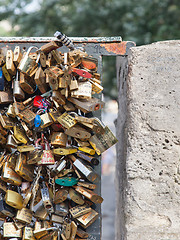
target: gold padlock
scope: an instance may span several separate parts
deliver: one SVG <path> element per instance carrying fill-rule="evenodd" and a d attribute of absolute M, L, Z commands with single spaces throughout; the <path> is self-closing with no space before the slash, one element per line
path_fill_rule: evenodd
<path fill-rule="evenodd" d="M 8 50 L 6 54 L 6 67 L 8 71 L 11 75 L 15 75 L 16 73 L 16 69 L 13 62 L 13 58 L 14 58 L 12 50 Z"/>
<path fill-rule="evenodd" d="M 16 219 L 19 221 L 21 221 L 21 222 L 30 224 L 32 219 L 32 213 L 30 209 L 26 208 L 22 208 L 22 209 L 17 211 Z"/>
<path fill-rule="evenodd" d="M 22 120 L 29 124 L 29 125 L 31 128 L 34 124 L 34 120 L 36 116 L 36 114 L 32 111 L 30 109 L 26 108 L 27 109 L 22 110 L 18 115 Z"/>
<path fill-rule="evenodd" d="M 66 129 L 65 132 L 66 134 L 72 137 L 74 137 L 80 139 L 89 139 L 91 136 L 91 134 L 85 129 L 77 125 L 70 128 L 71 129 Z"/>
<path fill-rule="evenodd" d="M 43 68 L 47 67 L 46 66 L 46 56 L 44 52 L 41 52 L 40 55 L 40 63 Z"/>
<path fill-rule="evenodd" d="M 13 96 L 11 91 L 9 90 L 5 91 L 0 91 L 0 104 L 9 104 L 13 102 Z"/>
<path fill-rule="evenodd" d="M 99 94 L 103 91 L 103 87 L 95 81 L 92 80 L 94 79 L 90 80 L 89 78 L 89 81 L 92 85 L 92 91 L 98 94 Z"/>
<path fill-rule="evenodd" d="M 0 121 L 3 127 L 3 128 L 8 129 L 12 129 L 14 127 L 14 123 L 13 119 L 10 118 L 10 117 L 3 115 L 0 113 Z"/>
<path fill-rule="evenodd" d="M 56 204 L 64 202 L 67 198 L 68 194 L 68 190 L 66 188 L 63 188 L 59 189 L 59 190 L 55 192 L 54 203 Z"/>
<path fill-rule="evenodd" d="M 57 149 L 53 149 L 53 153 L 56 155 L 67 155 L 72 154 L 77 152 L 77 149 L 75 148 L 55 148 Z"/>
<path fill-rule="evenodd" d="M 11 76 L 8 71 L 6 67 L 6 65 L 5 63 L 2 67 L 2 71 L 4 76 L 9 83 L 12 79 Z"/>
<path fill-rule="evenodd" d="M 64 221 L 62 216 L 59 216 L 55 214 L 51 214 L 50 222 L 51 220 L 51 222 L 60 223 L 62 224 L 63 222 Z"/>
<path fill-rule="evenodd" d="M 91 155 L 94 155 L 95 154 L 95 150 L 91 148 L 87 147 L 78 147 L 78 151 L 79 150 L 83 152 L 87 153 Z"/>
<path fill-rule="evenodd" d="M 62 43 L 59 41 L 50 41 L 50 42 L 42 46 L 41 46 L 40 50 L 42 51 L 46 54 L 52 51 L 53 50 L 54 50 L 62 46 Z"/>
<path fill-rule="evenodd" d="M 17 146 L 17 151 L 22 152 L 28 152 L 36 150 L 34 149 L 36 148 L 32 145 L 23 145 L 21 146 Z"/>
<path fill-rule="evenodd" d="M 29 53 L 30 55 L 31 50 L 34 48 L 38 50 L 38 48 L 34 46 L 31 46 L 23 56 L 18 66 L 18 69 L 23 73 L 31 77 L 36 71 L 38 67 L 38 62 L 40 57 L 40 53 L 39 52 L 36 62 L 34 59 L 30 58 Z"/>
<path fill-rule="evenodd" d="M 71 199 L 71 200 L 80 205 L 83 205 L 84 204 L 84 200 L 80 194 L 72 188 L 69 188 L 69 195 Z"/>
<path fill-rule="evenodd" d="M 41 67 L 38 67 L 37 71 L 36 71 L 34 79 L 36 84 L 39 89 L 41 93 L 43 93 L 47 92 L 48 87 L 46 83 L 46 78 L 45 74 L 42 69 Z"/>
<path fill-rule="evenodd" d="M 89 234 L 81 229 L 79 228 L 78 228 L 76 233 L 78 237 L 79 236 L 80 238 L 87 239 L 89 235 Z"/>
<path fill-rule="evenodd" d="M 40 228 L 42 229 L 34 230 L 33 233 L 36 239 L 40 239 L 44 236 L 48 234 L 48 230 L 47 232 L 46 228 Z"/>
<path fill-rule="evenodd" d="M 78 186 L 81 186 L 92 190 L 96 189 L 97 186 L 94 184 L 89 183 L 84 181 L 79 181 L 78 184 Z"/>
<path fill-rule="evenodd" d="M 20 80 L 19 82 L 20 86 L 23 90 L 25 92 L 29 94 L 33 94 L 35 90 L 35 83 L 34 79 L 28 76 L 21 72 L 20 73 Z"/>
<path fill-rule="evenodd" d="M 5 162 L 4 164 L 2 173 L 1 178 L 4 181 L 10 183 L 14 185 L 18 185 L 17 186 L 21 185 L 22 181 L 21 177 L 13 170 L 8 166 L 8 162 Z"/>
<path fill-rule="evenodd" d="M 78 223 L 84 228 L 86 229 L 88 227 L 98 218 L 98 213 L 94 210 L 92 208 L 91 212 L 86 213 L 86 214 L 81 216 L 77 218 Z"/>
<path fill-rule="evenodd" d="M 17 145 L 21 143 L 13 136 L 15 135 L 9 134 L 7 138 L 7 141 L 6 146 L 12 148 L 17 148 Z"/>
<path fill-rule="evenodd" d="M 53 123 L 53 121 L 50 115 L 48 114 L 50 113 L 45 113 L 40 116 L 42 121 L 41 128 L 45 128 L 49 126 Z"/>
<path fill-rule="evenodd" d="M 76 191 L 84 196 L 90 200 L 95 203 L 101 203 L 103 202 L 103 198 L 97 194 L 92 191 L 88 189 L 86 189 L 80 186 L 76 186 L 74 187 Z"/>
<path fill-rule="evenodd" d="M 51 138 L 51 145 L 54 146 L 66 147 L 67 139 L 67 135 L 65 133 L 59 132 L 53 132 Z"/>
<path fill-rule="evenodd" d="M 70 102 L 66 100 L 66 104 L 64 105 L 63 106 L 64 109 L 68 112 L 74 112 L 76 109 L 74 105 Z"/>
<path fill-rule="evenodd" d="M 73 117 L 69 114 L 65 112 L 66 113 L 64 113 L 59 117 L 58 117 L 57 121 L 64 127 L 68 129 L 74 126 L 76 123 L 77 121 L 73 118 L 75 117 Z"/>
<path fill-rule="evenodd" d="M 90 99 L 92 95 L 92 84 L 88 81 L 84 82 L 79 82 L 78 85 L 78 89 L 71 91 L 71 97 L 82 99 Z"/>
<path fill-rule="evenodd" d="M 24 153 L 20 153 L 17 159 L 16 164 L 15 170 L 20 176 L 26 180 L 31 182 L 32 180 L 33 182 L 34 171 L 34 167 L 32 164 L 31 166 L 27 164 L 26 163 L 26 155 Z"/>
<path fill-rule="evenodd" d="M 38 218 L 42 220 L 45 220 L 47 218 L 48 214 L 48 213 L 43 204 L 41 204 L 36 210 L 34 214 L 34 217 Z"/>
<path fill-rule="evenodd" d="M 64 97 L 60 92 L 61 91 L 55 90 L 53 90 L 52 97 L 52 99 L 56 101 L 57 103 L 61 105 L 65 105 L 66 101 L 65 95 Z"/>
<path fill-rule="evenodd" d="M 7 190 L 7 185 L 4 181 L 0 180 L 0 190 L 3 190 L 1 191 L 6 192 Z"/>
<path fill-rule="evenodd" d="M 12 207 L 16 208 L 17 209 L 22 209 L 23 205 L 23 198 L 20 194 L 16 192 L 11 190 L 7 190 L 5 197 L 5 199 L 6 203 Z"/>
<path fill-rule="evenodd" d="M 35 240 L 34 236 L 33 235 L 33 228 L 25 226 L 23 232 L 23 236 L 22 240 Z"/>
<path fill-rule="evenodd" d="M 43 154 L 43 150 L 34 149 L 36 150 L 33 151 L 28 153 L 27 158 L 27 164 L 34 164 L 39 162 L 42 158 Z"/>
<path fill-rule="evenodd" d="M 22 129 L 21 130 L 19 126 L 14 126 L 14 135 L 16 139 L 22 143 L 27 144 L 28 140 L 27 136 L 25 134 Z"/>
<path fill-rule="evenodd" d="M 56 61 L 58 65 L 59 64 L 63 63 L 63 59 L 60 53 L 57 49 L 53 50 L 51 52 L 53 56 L 53 57 Z"/>
<path fill-rule="evenodd" d="M 8 239 L 11 238 L 21 238 L 22 236 L 22 231 L 21 229 L 17 230 L 14 223 L 12 222 L 4 222 L 3 225 L 3 237 L 8 238 Z"/>
<path fill-rule="evenodd" d="M 15 118 L 16 117 L 15 110 L 13 104 L 10 104 L 8 107 L 8 109 L 6 113 L 9 117 Z"/>
<path fill-rule="evenodd" d="M 14 50 L 14 56 L 13 61 L 16 66 L 18 66 L 22 58 L 22 54 L 21 51 L 20 46 L 16 46 Z"/>
<path fill-rule="evenodd" d="M 85 214 L 91 211 L 92 210 L 91 207 L 90 207 L 87 205 L 78 205 L 74 207 L 69 210 L 69 211 L 73 217 L 74 218 L 76 218 Z"/>

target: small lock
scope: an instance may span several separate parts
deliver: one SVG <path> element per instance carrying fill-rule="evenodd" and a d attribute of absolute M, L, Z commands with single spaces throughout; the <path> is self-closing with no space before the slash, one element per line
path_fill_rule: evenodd
<path fill-rule="evenodd" d="M 116 144 L 118 140 L 117 139 L 109 128 L 106 126 L 103 133 L 97 133 L 90 138 L 89 141 L 92 146 L 95 150 L 98 155 L 99 155 L 115 144 Z"/>
<path fill-rule="evenodd" d="M 84 196 L 90 200 L 95 203 L 101 203 L 103 202 L 103 198 L 97 194 L 92 191 L 88 189 L 86 189 L 80 186 L 74 186 L 74 187 L 76 191 Z"/>
<path fill-rule="evenodd" d="M 69 211 L 71 214 L 73 218 L 77 218 L 91 211 L 92 210 L 91 207 L 90 207 L 87 205 L 78 205 L 74 207 L 69 210 Z"/>
<path fill-rule="evenodd" d="M 21 72 L 20 73 L 20 80 L 19 82 L 20 86 L 23 90 L 25 92 L 29 94 L 33 94 L 36 88 L 35 86 L 35 82 L 33 78 L 28 76 Z"/>
<path fill-rule="evenodd" d="M 42 220 L 45 220 L 48 216 L 48 212 L 46 208 L 45 209 L 44 204 L 41 204 L 36 210 L 34 214 L 34 217 L 38 218 Z"/>
<path fill-rule="evenodd" d="M 33 233 L 36 239 L 40 239 L 44 236 L 48 234 L 48 230 L 47 232 L 46 228 L 40 228 L 42 229 L 34 230 Z"/>
<path fill-rule="evenodd" d="M 70 128 L 71 129 L 66 129 L 65 132 L 66 134 L 72 137 L 79 139 L 89 139 L 91 136 L 91 134 L 85 129 L 77 125 Z"/>
<path fill-rule="evenodd" d="M 59 189 L 59 190 L 55 192 L 54 202 L 56 205 L 59 204 L 63 202 L 67 199 L 68 194 L 68 190 L 66 188 L 63 188 Z M 56 207 L 55 205 L 55 210 L 56 208 Z M 57 212 L 56 214 L 58 214 Z"/>
<path fill-rule="evenodd" d="M 16 210 L 12 207 L 7 204 L 6 203 L 3 199 L 0 199 L 0 212 L 4 214 L 6 216 L 13 218 L 16 214 Z"/>
<path fill-rule="evenodd" d="M 59 41 L 50 41 L 50 42 L 42 46 L 41 46 L 40 50 L 42 51 L 46 54 L 52 51 L 53 50 L 54 50 L 62 46 L 62 43 Z"/>
<path fill-rule="evenodd" d="M 90 72 L 95 72 L 97 71 L 98 61 L 97 59 L 89 57 L 83 57 L 81 62 L 81 66 L 85 69 L 92 71 Z"/>
<path fill-rule="evenodd" d="M 60 53 L 57 49 L 51 51 L 53 57 L 57 63 L 58 64 L 59 64 L 63 63 L 63 59 Z"/>
<path fill-rule="evenodd" d="M 40 55 L 40 64 L 42 68 L 45 68 L 46 66 L 46 56 L 44 52 L 41 52 Z"/>
<path fill-rule="evenodd" d="M 92 84 L 92 91 L 98 94 L 99 94 L 103 91 L 103 87 L 95 81 L 91 80 L 88 81 Z"/>
<path fill-rule="evenodd" d="M 43 188 L 41 188 L 41 194 L 43 202 L 45 208 L 48 212 L 53 213 L 54 211 L 53 205 L 52 203 L 52 199 L 51 199 L 48 187 L 47 188 L 44 182 L 43 183 Z"/>
<path fill-rule="evenodd" d="M 67 135 L 65 133 L 59 132 L 53 132 L 51 138 L 51 145 L 54 146 L 66 147 L 67 139 Z"/>
<path fill-rule="evenodd" d="M 25 226 L 23 230 L 23 236 L 22 240 L 34 240 L 35 239 L 33 235 L 33 228 Z"/>
<path fill-rule="evenodd" d="M 78 183 L 78 179 L 73 177 L 63 177 L 61 178 L 56 178 L 55 183 L 61 186 L 69 186 L 67 187 L 72 186 L 73 186 Z"/>
<path fill-rule="evenodd" d="M 8 71 L 6 67 L 6 65 L 5 63 L 2 67 L 2 71 L 5 78 L 9 83 L 12 79 L 12 78 Z"/>
<path fill-rule="evenodd" d="M 94 184 L 88 183 L 90 182 L 83 181 L 79 181 L 78 184 L 78 186 L 81 186 L 92 190 L 96 189 L 97 186 Z"/>
<path fill-rule="evenodd" d="M 31 77 L 36 71 L 38 66 L 38 62 L 40 57 L 40 53 L 38 54 L 37 59 L 36 61 L 29 57 L 29 55 L 32 49 L 34 48 L 38 50 L 38 48 L 34 46 L 33 46 L 29 47 L 29 48 L 25 54 L 22 58 L 18 66 L 18 69 L 23 73 Z"/>
<path fill-rule="evenodd" d="M 50 222 L 51 220 L 51 222 L 60 223 L 62 224 L 63 222 L 63 217 L 61 216 L 59 216 L 55 214 L 51 214 Z"/>
<path fill-rule="evenodd" d="M 55 204 L 55 214 L 62 216 L 66 216 L 68 213 L 68 203 L 67 202 L 63 202 L 61 203 Z"/>
<path fill-rule="evenodd" d="M 0 121 L 3 127 L 3 128 L 8 129 L 12 129 L 13 128 L 15 124 L 13 120 L 13 119 L 10 118 L 10 117 L 3 115 L 0 113 Z"/>
<path fill-rule="evenodd" d="M 68 129 L 73 127 L 76 123 L 77 121 L 73 118 L 75 117 L 73 117 L 69 114 L 65 112 L 66 113 L 64 113 L 59 117 L 57 119 L 58 122 L 64 127 Z"/>
<path fill-rule="evenodd" d="M 84 160 L 93 165 L 97 166 L 99 163 L 99 161 L 96 157 L 92 156 L 79 152 L 76 153 L 77 157 L 78 157 Z"/>
<path fill-rule="evenodd" d="M 8 109 L 6 113 L 9 117 L 15 118 L 16 117 L 15 110 L 13 104 L 10 104 L 8 107 Z"/>
<path fill-rule="evenodd" d="M 2 173 L 1 178 L 2 180 L 8 183 L 10 183 L 17 186 L 21 185 L 22 181 L 21 177 L 12 169 L 8 166 L 8 162 L 5 162 L 4 164 Z"/>
<path fill-rule="evenodd" d="M 76 90 L 71 91 L 71 97 L 82 99 L 90 99 L 92 95 L 92 84 L 90 82 L 86 81 L 87 82 L 79 82 L 78 85 L 78 89 Z"/>
<path fill-rule="evenodd" d="M 50 113 L 45 113 L 40 116 L 41 118 L 42 123 L 41 124 L 41 128 L 45 128 L 49 126 L 53 123 L 53 121 L 50 115 L 48 114 Z"/>
<path fill-rule="evenodd" d="M 72 188 L 69 188 L 69 195 L 71 200 L 80 205 L 83 205 L 84 204 L 84 200 L 80 194 Z"/>
<path fill-rule="evenodd" d="M 92 208 L 91 212 L 86 213 L 86 214 L 81 216 L 77 218 L 78 223 L 84 228 L 86 229 L 88 227 L 98 218 L 98 213 L 94 210 Z"/>
<path fill-rule="evenodd" d="M 11 238 L 21 238 L 22 236 L 22 230 L 20 229 L 17 230 L 14 223 L 12 222 L 4 222 L 3 225 L 3 237 L 8 238 L 8 239 Z"/>
<path fill-rule="evenodd" d="M 35 164 L 39 162 L 42 158 L 43 154 L 43 150 L 41 149 L 36 149 L 33 151 L 28 153 L 27 158 L 27 164 Z"/>
<path fill-rule="evenodd" d="M 87 147 L 78 147 L 78 151 L 79 150 L 83 152 L 88 154 L 93 155 L 95 154 L 95 150 L 91 148 Z"/>
<path fill-rule="evenodd" d="M 20 86 L 20 81 L 18 79 L 19 73 L 17 70 L 16 77 L 16 78 L 13 83 L 13 96 L 17 97 L 16 98 L 21 100 L 25 98 L 25 95 L 23 91 Z"/>
<path fill-rule="evenodd" d="M 64 96 L 59 92 L 61 91 L 55 90 L 54 90 L 52 94 L 52 99 L 57 102 L 57 103 L 61 105 L 65 105 L 66 104 L 66 100 L 65 96 Z"/>
<path fill-rule="evenodd" d="M 22 54 L 21 51 L 20 46 L 16 46 L 14 50 L 14 54 L 13 61 L 16 66 L 18 66 L 22 58 Z"/>
<path fill-rule="evenodd" d="M 42 158 L 38 163 L 38 165 L 52 165 L 56 162 L 55 161 L 52 150 L 50 150 L 50 146 L 48 141 L 46 141 L 45 146 L 45 150 L 43 150 L 43 153 Z"/>
<path fill-rule="evenodd" d="M 30 209 L 26 208 L 22 208 L 21 210 L 18 210 L 16 217 L 17 220 L 21 222 L 30 224 L 32 219 L 32 213 Z"/>
<path fill-rule="evenodd" d="M 0 104 L 9 104 L 13 102 L 13 96 L 11 91 L 9 90 L 5 91 L 1 92 L 0 90 Z"/>
<path fill-rule="evenodd" d="M 36 116 L 36 114 L 32 111 L 30 109 L 26 108 L 27 109 L 22 110 L 18 115 L 22 120 L 29 124 L 29 125 L 31 128 L 34 124 L 34 120 Z"/>
<path fill-rule="evenodd" d="M 80 228 L 77 228 L 77 233 L 76 231 L 77 236 L 81 238 L 86 239 L 88 238 L 89 234 Z"/>
<path fill-rule="evenodd" d="M 27 144 L 28 140 L 27 136 L 26 135 L 22 129 L 18 126 L 14 126 L 14 137 L 19 141 L 22 143 Z"/>
<path fill-rule="evenodd" d="M 77 226 L 75 222 L 73 220 L 71 223 L 71 232 L 69 240 L 70 238 L 70 240 L 74 240 L 77 232 Z"/>
<path fill-rule="evenodd" d="M 56 155 L 69 155 L 77 152 L 77 149 L 75 148 L 55 148 L 57 149 L 53 149 L 53 153 Z"/>
<path fill-rule="evenodd" d="M 37 71 L 36 71 L 34 79 L 37 86 L 41 93 L 46 93 L 48 88 L 47 84 L 46 83 L 46 78 L 45 74 L 42 69 L 41 67 L 38 67 Z"/>
<path fill-rule="evenodd" d="M 11 190 L 7 190 L 5 197 L 6 204 L 10 205 L 10 206 L 15 208 L 18 209 L 22 209 L 23 205 L 23 198 L 20 194 L 16 192 Z"/>
<path fill-rule="evenodd" d="M 14 55 L 12 51 L 13 50 L 8 50 L 6 54 L 6 67 L 8 71 L 12 76 L 16 74 L 16 69 L 13 62 Z"/>

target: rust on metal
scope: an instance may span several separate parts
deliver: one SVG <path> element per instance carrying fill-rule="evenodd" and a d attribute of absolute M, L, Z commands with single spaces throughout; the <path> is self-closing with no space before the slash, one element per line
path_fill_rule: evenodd
<path fill-rule="evenodd" d="M 129 50 L 129 46 L 127 49 L 127 43 L 129 45 L 130 42 L 132 45 L 133 46 L 135 46 L 135 43 L 131 42 L 123 41 L 124 42 L 116 43 L 104 43 L 100 44 L 100 46 L 105 48 L 108 52 L 117 54 L 118 55 L 125 55 L 127 54 L 127 50 L 128 48 Z"/>

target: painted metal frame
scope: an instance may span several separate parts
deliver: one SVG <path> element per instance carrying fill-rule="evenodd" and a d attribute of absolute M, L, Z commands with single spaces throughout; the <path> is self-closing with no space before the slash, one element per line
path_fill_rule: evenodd
<path fill-rule="evenodd" d="M 98 72 L 101 73 L 102 71 L 102 56 L 127 56 L 128 52 L 131 47 L 135 46 L 135 43 L 130 41 L 122 41 L 122 37 L 105 37 L 107 38 L 101 37 L 94 38 L 85 37 L 81 38 L 80 36 L 76 38 L 70 38 L 73 42 L 75 46 L 80 47 L 84 47 L 85 51 L 90 55 L 98 59 L 98 65 L 99 63 Z M 33 45 L 39 48 L 44 44 L 57 39 L 53 37 L 11 37 L 5 38 L 7 37 L 0 37 L 0 48 L 7 47 L 10 49 L 14 50 L 14 47 L 18 45 L 25 50 L 29 47 Z M 91 225 L 88 229 L 89 236 L 88 240 L 101 240 L 101 206 L 97 204 L 96 209 L 99 213 L 99 217 L 94 224 Z M 96 193 L 101 194 L 101 182 L 97 185 Z M 101 165 L 94 168 L 101 175 Z M 67 47 L 64 46 L 59 49 L 63 52 L 68 51 Z M 95 115 L 99 118 L 101 114 L 100 111 Z"/>

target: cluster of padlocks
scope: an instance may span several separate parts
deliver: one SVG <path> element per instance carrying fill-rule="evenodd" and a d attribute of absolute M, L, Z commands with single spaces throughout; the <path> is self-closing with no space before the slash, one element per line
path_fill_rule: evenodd
<path fill-rule="evenodd" d="M 88 239 L 88 234 L 86 230 L 98 217 L 95 205 L 103 202 L 102 197 L 95 193 L 96 183 L 100 180 L 100 176 L 95 172 L 94 167 L 99 164 L 98 156 L 118 141 L 108 127 L 104 125 L 98 118 L 94 117 L 92 112 L 101 109 L 105 103 L 92 95 L 99 94 L 102 90 L 100 76 L 97 72 L 98 66 L 98 61 L 90 56 L 81 48 L 75 48 L 72 42 L 63 33 L 55 32 L 56 40 L 43 45 L 38 49 L 34 45 L 26 51 L 17 46 L 13 50 L 5 48 L 0 49 L 0 144 L 1 148 L 0 165 L 1 174 L 0 185 L 0 219 L 2 223 L 1 239 L 9 239 L 14 240 L 18 239 L 29 240 L 37 239 L 44 240 L 61 240 Z M 63 44 L 69 48 L 68 52 L 63 53 L 58 50 Z"/>

